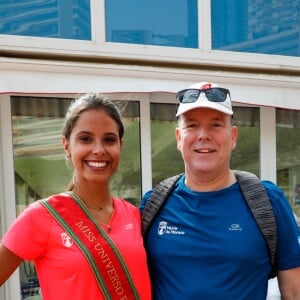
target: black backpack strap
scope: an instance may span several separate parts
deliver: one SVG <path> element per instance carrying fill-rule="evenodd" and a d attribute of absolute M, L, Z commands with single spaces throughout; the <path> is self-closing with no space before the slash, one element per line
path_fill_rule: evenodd
<path fill-rule="evenodd" d="M 263 235 L 268 247 L 270 256 L 270 260 L 272 267 L 270 278 L 275 277 L 277 272 L 274 265 L 276 249 L 277 245 L 277 227 L 276 220 L 273 209 L 266 191 L 259 178 L 255 175 L 251 173 L 243 171 L 234 171 L 234 175 L 235 174 L 245 199 Z"/>
<path fill-rule="evenodd" d="M 166 199 L 167 199 L 175 184 L 182 175 L 183 174 L 180 174 L 173 176 L 164 180 L 157 184 L 155 188 L 153 189 L 151 194 L 149 198 L 146 203 L 146 204 L 142 213 L 142 234 L 145 235 L 150 225 L 161 207 Z"/>

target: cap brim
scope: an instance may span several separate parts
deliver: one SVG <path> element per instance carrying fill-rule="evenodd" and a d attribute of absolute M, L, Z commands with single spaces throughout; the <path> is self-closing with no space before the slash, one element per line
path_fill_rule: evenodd
<path fill-rule="evenodd" d="M 228 108 L 216 102 L 206 101 L 197 101 L 193 103 L 180 103 L 180 104 L 177 111 L 176 116 L 177 117 L 191 110 L 198 108 L 207 108 L 219 111 L 225 114 L 232 115 L 233 115 L 233 112 L 231 108 Z"/>

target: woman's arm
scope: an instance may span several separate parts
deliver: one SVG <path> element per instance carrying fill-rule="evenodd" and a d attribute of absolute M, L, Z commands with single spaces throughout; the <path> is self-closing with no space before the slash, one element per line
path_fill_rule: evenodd
<path fill-rule="evenodd" d="M 0 245 L 0 286 L 4 284 L 4 283 L 17 268 L 23 261 L 23 259 L 16 255 L 1 244 Z"/>

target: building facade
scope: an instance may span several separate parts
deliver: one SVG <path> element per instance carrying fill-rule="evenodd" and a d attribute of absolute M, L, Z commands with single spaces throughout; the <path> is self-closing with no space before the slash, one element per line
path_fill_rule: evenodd
<path fill-rule="evenodd" d="M 125 142 L 119 171 L 112 183 L 113 193 L 138 205 L 142 195 L 161 179 L 183 171 L 183 164 L 175 144 L 176 111 L 177 105 L 175 92 L 199 81 L 215 82 L 230 89 L 234 106 L 234 121 L 239 127 L 238 145 L 232 156 L 232 168 L 247 170 L 276 183 L 284 190 L 296 214 L 300 215 L 300 201 L 297 192 L 300 177 L 300 0 L 257 0 L 253 1 L 225 0 L 182 0 L 152 1 L 130 0 L 126 1 L 86 0 L 51 1 L 41 0 L 11 0 L 0 2 L 0 236 L 4 233 L 15 218 L 28 204 L 47 195 L 63 191 L 72 174 L 66 165 L 61 142 L 62 122 L 69 102 L 80 94 L 88 92 L 99 92 L 118 103 L 122 109 L 126 127 Z M 0 299 L 39 299 L 39 291 L 34 268 L 31 264 L 25 263 L 0 290 Z"/>

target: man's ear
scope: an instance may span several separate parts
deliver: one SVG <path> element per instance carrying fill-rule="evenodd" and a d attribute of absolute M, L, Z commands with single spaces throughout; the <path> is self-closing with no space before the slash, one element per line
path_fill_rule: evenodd
<path fill-rule="evenodd" d="M 237 126 L 232 126 L 232 135 L 231 133 L 232 137 L 232 147 L 231 147 L 233 151 L 236 147 L 238 135 L 238 130 Z"/>
<path fill-rule="evenodd" d="M 175 133 L 177 144 L 177 150 L 180 151 L 181 151 L 181 136 L 180 129 L 177 127 L 175 131 Z"/>

